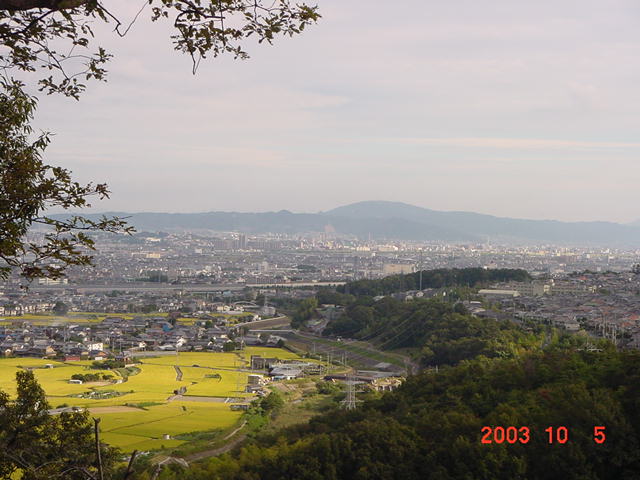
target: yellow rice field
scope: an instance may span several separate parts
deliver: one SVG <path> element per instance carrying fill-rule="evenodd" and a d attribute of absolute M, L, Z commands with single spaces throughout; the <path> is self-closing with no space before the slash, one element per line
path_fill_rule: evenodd
<path fill-rule="evenodd" d="M 184 442 L 174 436 L 193 432 L 231 429 L 239 420 L 241 413 L 230 409 L 230 404 L 238 399 L 253 396 L 243 392 L 247 379 L 250 355 L 260 355 L 285 359 L 297 358 L 295 354 L 282 349 L 250 347 L 239 353 L 180 353 L 176 355 L 143 358 L 138 366 L 140 373 L 130 376 L 121 383 L 103 385 L 98 383 L 78 384 L 69 384 L 68 380 L 75 373 L 107 373 L 122 380 L 114 371 L 89 370 L 89 362 L 67 362 L 30 358 L 12 358 L 0 359 L 0 388 L 11 395 L 15 395 L 15 373 L 21 369 L 31 368 L 45 391 L 52 409 L 62 405 L 101 409 L 91 414 L 101 418 L 102 439 L 126 451 L 175 447 Z M 173 394 L 182 387 L 186 387 L 187 396 L 210 397 L 209 402 L 205 397 L 184 402 Z M 101 399 L 88 397 L 87 392 L 117 392 L 117 396 Z M 182 380 L 177 380 L 176 365 L 182 373 Z M 69 396 L 85 394 L 85 398 Z M 49 363 L 55 368 L 44 368 Z M 118 409 L 119 406 L 135 407 Z"/>

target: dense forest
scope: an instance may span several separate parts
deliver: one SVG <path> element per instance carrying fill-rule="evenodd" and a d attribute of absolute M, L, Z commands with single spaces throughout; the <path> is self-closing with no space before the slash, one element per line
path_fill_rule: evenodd
<path fill-rule="evenodd" d="M 480 268 L 448 269 L 422 270 L 422 288 L 439 288 L 457 286 L 475 287 L 495 282 L 515 281 L 519 282 L 530 281 L 531 277 L 525 270 L 517 269 L 486 269 Z M 375 296 L 420 289 L 420 271 L 410 274 L 389 276 L 381 279 L 371 280 L 364 279 L 350 282 L 336 289 L 340 293 L 347 293 L 358 296 L 364 295 Z"/>

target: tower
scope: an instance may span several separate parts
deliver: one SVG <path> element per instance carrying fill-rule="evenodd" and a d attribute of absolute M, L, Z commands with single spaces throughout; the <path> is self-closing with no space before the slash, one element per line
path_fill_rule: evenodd
<path fill-rule="evenodd" d="M 345 381 L 347 388 L 347 394 L 345 400 L 343 400 L 342 405 L 346 410 L 352 410 L 356 408 L 355 380 L 352 374 L 348 374 Z"/>

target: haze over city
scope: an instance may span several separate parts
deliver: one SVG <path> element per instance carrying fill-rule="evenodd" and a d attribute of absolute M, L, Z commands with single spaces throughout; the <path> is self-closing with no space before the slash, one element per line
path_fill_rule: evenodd
<path fill-rule="evenodd" d="M 108 84 L 91 84 L 81 102 L 41 95 L 37 125 L 56 134 L 47 153 L 48 160 L 71 169 L 80 181 L 105 181 L 112 187 L 112 200 L 94 203 L 95 211 L 163 211 L 174 212 L 287 210 L 312 213 L 352 202 L 372 199 L 399 201 L 437 210 L 461 210 L 513 217 L 573 221 L 602 220 L 629 222 L 640 217 L 636 207 L 638 143 L 639 7 L 636 1 L 495 2 L 404 2 L 392 9 L 359 0 L 322 4 L 322 20 L 293 41 L 277 38 L 275 47 L 248 46 L 252 59 L 243 62 L 225 58 L 202 63 L 194 77 L 188 57 L 171 52 L 168 24 L 138 21 L 124 40 L 96 25 L 102 43 L 115 57 L 109 66 Z M 133 19 L 140 5 L 122 0 L 112 2 L 120 17 Z"/>

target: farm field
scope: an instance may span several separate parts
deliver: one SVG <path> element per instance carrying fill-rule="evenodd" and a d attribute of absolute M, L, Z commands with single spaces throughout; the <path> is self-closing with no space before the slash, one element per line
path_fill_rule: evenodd
<path fill-rule="evenodd" d="M 238 353 L 180 353 L 176 356 L 146 357 L 137 366 L 139 373 L 123 379 L 115 371 L 89 369 L 90 361 L 67 362 L 30 358 L 12 358 L 0 359 L 0 387 L 11 396 L 15 395 L 15 372 L 25 368 L 32 369 L 46 393 L 51 407 L 76 406 L 89 409 L 92 416 L 101 417 L 101 439 L 126 451 L 170 448 L 184 443 L 178 435 L 201 431 L 230 429 L 240 420 L 241 412 L 231 410 L 230 403 L 240 398 L 250 399 L 254 396 L 243 392 L 248 373 L 247 368 L 251 355 L 260 355 L 285 359 L 299 358 L 294 354 L 283 349 L 265 348 L 248 348 Z M 110 374 L 124 382 L 120 383 L 103 383 L 68 384 L 70 376 L 77 373 L 84 374 L 91 373 Z M 172 398 L 183 387 L 187 389 L 184 395 L 198 397 L 191 399 Z M 206 401 L 207 397 L 219 397 L 214 401 Z M 110 398 L 91 398 L 99 395 Z M 48 363 L 54 368 L 44 368 Z M 163 439 L 168 434 L 171 439 Z"/>
<path fill-rule="evenodd" d="M 9 325 L 15 321 L 26 321 L 35 325 L 61 325 L 69 323 L 98 323 L 109 317 L 120 317 L 126 319 L 132 319 L 138 317 L 166 317 L 167 313 L 115 313 L 93 312 L 70 312 L 63 316 L 50 313 L 25 314 L 18 316 L 9 316 L 0 318 L 0 325 Z M 223 313 L 216 313 L 215 316 L 222 317 L 233 320 L 253 316 L 251 313 L 245 312 L 238 315 L 234 315 L 221 312 Z M 192 325 L 199 319 L 189 317 L 180 317 L 177 322 L 186 325 Z"/>

